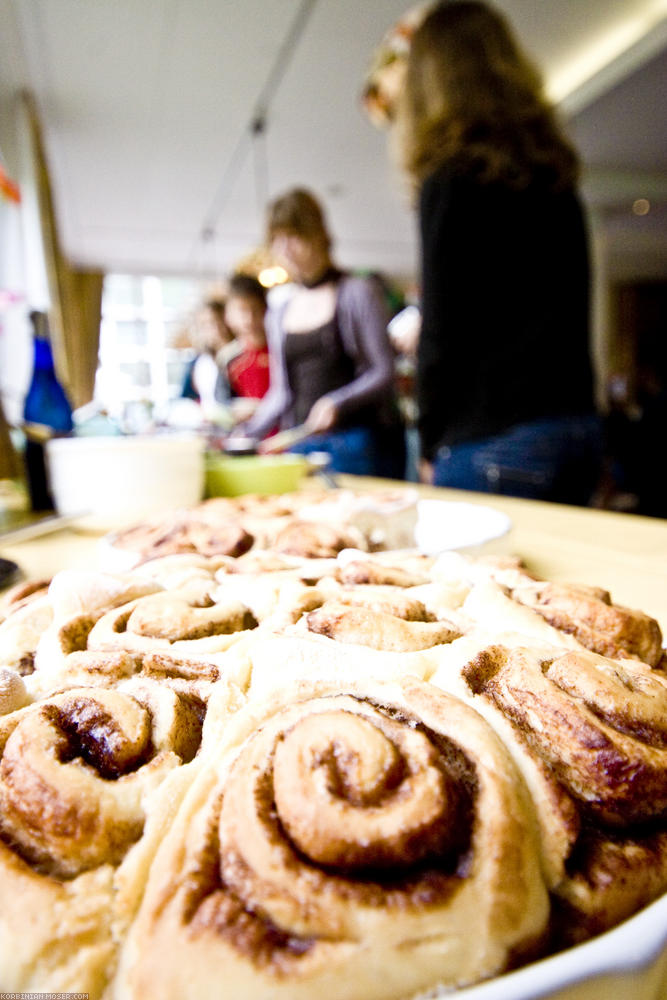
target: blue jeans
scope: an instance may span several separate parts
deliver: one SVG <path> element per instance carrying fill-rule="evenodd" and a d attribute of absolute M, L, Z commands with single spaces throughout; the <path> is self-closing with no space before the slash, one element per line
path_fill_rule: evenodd
<path fill-rule="evenodd" d="M 454 488 L 586 506 L 598 482 L 602 455 L 602 422 L 595 416 L 580 417 L 544 419 L 514 426 L 495 436 L 439 449 L 434 462 L 434 484 Z"/>
<path fill-rule="evenodd" d="M 330 472 L 398 479 L 405 479 L 406 448 L 403 428 L 372 428 L 359 426 L 346 428 L 312 436 L 290 448 L 290 452 L 302 454 L 318 451 L 327 452 L 331 457 Z"/>

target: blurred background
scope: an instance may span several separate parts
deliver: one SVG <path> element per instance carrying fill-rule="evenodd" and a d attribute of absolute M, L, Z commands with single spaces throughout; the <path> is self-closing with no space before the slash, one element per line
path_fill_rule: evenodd
<path fill-rule="evenodd" d="M 61 328 L 54 331 L 56 366 L 76 407 L 93 393 L 109 410 L 133 408 L 139 425 L 146 410 L 177 395 L 191 351 L 185 331 L 196 306 L 235 269 L 261 270 L 264 208 L 268 199 L 295 184 L 309 186 L 325 203 L 340 265 L 381 275 L 400 304 L 415 299 L 418 278 L 415 221 L 404 184 L 387 155 L 387 136 L 368 121 L 359 98 L 373 55 L 387 30 L 407 11 L 402 0 L 37 0 L 0 0 L 0 391 L 7 420 L 18 423 L 32 366 L 28 311 L 59 309 Z M 595 264 L 594 339 L 601 408 L 620 408 L 628 420 L 642 413 L 646 374 L 661 384 L 667 379 L 665 305 L 667 282 L 667 130 L 664 111 L 667 76 L 667 0 L 499 0 L 519 36 L 540 67 L 584 162 L 583 192 L 589 213 Z M 58 348 L 101 314 L 96 370 L 76 371 L 75 351 Z"/>

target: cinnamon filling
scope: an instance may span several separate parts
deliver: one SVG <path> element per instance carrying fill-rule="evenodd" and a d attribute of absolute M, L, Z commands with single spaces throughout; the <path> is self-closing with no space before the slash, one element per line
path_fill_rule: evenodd
<path fill-rule="evenodd" d="M 416 830 L 408 839 L 403 861 L 393 858 L 389 865 L 382 846 L 362 845 L 363 863 L 318 864 L 294 841 L 281 818 L 274 785 L 273 761 L 266 772 L 254 777 L 253 800 L 258 824 L 271 856 L 279 856 L 286 871 L 312 880 L 315 894 L 319 880 L 342 901 L 372 907 L 406 911 L 437 906 L 451 898 L 469 872 L 474 806 L 477 790 L 475 767 L 462 751 L 449 740 L 408 714 L 373 704 L 374 710 L 424 737 L 446 790 L 446 815 L 433 824 L 434 830 Z M 277 927 L 254 892 L 253 884 L 263 885 L 264 876 L 252 870 L 244 858 L 242 845 L 221 847 L 217 809 L 213 811 L 205 844 L 184 884 L 183 918 L 193 935 L 211 931 L 227 940 L 237 951 L 278 975 L 315 946 L 318 940 L 338 940 L 336 932 L 309 937 Z M 331 795 L 374 812 L 399 793 L 409 766 L 399 752 L 390 753 L 386 764 L 380 762 L 378 784 L 360 792 L 357 770 L 362 767 L 352 747 L 334 741 L 327 752 L 314 756 L 314 766 L 323 769 Z M 220 794 L 219 811 L 223 812 L 224 794 Z M 247 890 L 249 902 L 243 902 Z"/>
<path fill-rule="evenodd" d="M 99 616 L 85 615 L 79 615 L 72 619 L 60 628 L 59 635 L 60 645 L 65 654 L 86 650 L 89 635 Z"/>
<path fill-rule="evenodd" d="M 43 711 L 48 719 L 56 725 L 63 737 L 57 748 L 57 757 L 61 764 L 79 758 L 94 768 L 103 779 L 112 780 L 139 768 L 152 756 L 152 747 L 148 738 L 140 748 L 128 742 L 114 719 L 95 702 L 94 700 L 71 703 L 65 711 L 54 705 L 44 705 Z"/>

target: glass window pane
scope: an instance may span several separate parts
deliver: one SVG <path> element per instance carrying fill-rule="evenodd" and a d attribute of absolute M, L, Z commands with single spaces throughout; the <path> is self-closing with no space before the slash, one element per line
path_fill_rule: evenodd
<path fill-rule="evenodd" d="M 138 320 L 132 321 L 120 320 L 115 323 L 117 343 L 119 347 L 144 346 L 147 344 L 147 325 L 142 321 Z"/>
<path fill-rule="evenodd" d="M 125 362 L 120 364 L 120 370 L 123 375 L 129 376 L 132 383 L 136 386 L 146 387 L 150 386 L 151 381 L 150 374 L 150 367 L 147 362 L 142 361 L 133 363 Z"/>
<path fill-rule="evenodd" d="M 191 279 L 185 279 L 172 277 L 162 278 L 162 294 L 164 306 L 169 309 L 187 310 L 196 305 L 201 296 L 199 283 Z"/>
<path fill-rule="evenodd" d="M 198 278 L 179 276 L 166 277 L 111 274 L 105 278 L 100 354 L 104 369 L 100 374 L 98 395 L 112 396 L 120 405 L 136 400 L 148 400 L 159 404 L 180 395 L 187 365 L 194 355 L 191 338 L 192 319 L 207 294 L 207 286 Z"/>
<path fill-rule="evenodd" d="M 140 307 L 143 301 L 142 278 L 137 276 L 112 274 L 105 277 L 104 286 L 104 304 L 105 310 L 110 305 L 135 306 Z"/>

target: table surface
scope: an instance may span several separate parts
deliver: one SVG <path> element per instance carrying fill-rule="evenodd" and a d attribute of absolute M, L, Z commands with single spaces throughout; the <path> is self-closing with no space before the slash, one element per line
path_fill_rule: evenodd
<path fill-rule="evenodd" d="M 490 506 L 506 513 L 513 523 L 509 532 L 485 544 L 479 551 L 519 555 L 534 574 L 549 580 L 597 585 L 609 590 L 615 603 L 642 610 L 656 618 L 667 637 L 667 520 L 432 487 L 414 486 L 422 497 Z M 0 534 L 0 556 L 16 561 L 26 577 L 49 577 L 63 568 L 95 569 L 100 567 L 103 531 L 99 526 L 95 529 L 84 521 L 74 520 L 46 534 L 17 541 Z M 365 477 L 340 476 L 340 484 L 345 487 L 375 489 L 399 484 Z"/>

